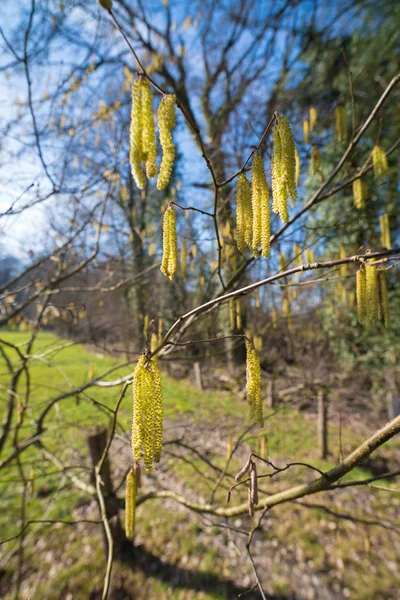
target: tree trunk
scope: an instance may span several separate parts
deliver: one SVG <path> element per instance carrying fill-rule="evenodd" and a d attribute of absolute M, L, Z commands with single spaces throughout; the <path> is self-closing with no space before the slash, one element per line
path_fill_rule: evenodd
<path fill-rule="evenodd" d="M 117 498 L 113 489 L 111 474 L 110 463 L 108 456 L 105 457 L 100 474 L 102 481 L 102 489 L 106 508 L 106 512 L 110 527 L 114 543 L 115 554 L 119 554 L 122 550 L 122 546 L 125 540 L 125 535 L 120 523 L 119 516 L 119 503 Z M 91 462 L 93 467 L 93 471 L 91 477 L 93 485 L 96 485 L 94 469 L 99 462 L 107 445 L 107 430 L 104 428 L 97 428 L 94 432 L 88 435 L 87 440 Z M 107 553 L 108 544 L 104 533 L 104 544 Z"/>

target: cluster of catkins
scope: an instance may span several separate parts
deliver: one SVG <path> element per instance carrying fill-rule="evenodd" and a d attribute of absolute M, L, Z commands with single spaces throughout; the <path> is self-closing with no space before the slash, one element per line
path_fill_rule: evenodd
<path fill-rule="evenodd" d="M 259 154 L 255 152 L 252 165 L 252 177 L 250 185 L 245 174 L 240 175 L 237 182 L 236 195 L 236 206 L 237 244 L 239 251 L 243 253 L 247 246 L 257 257 L 260 246 L 262 257 L 268 257 L 270 253 L 270 195 L 262 158 Z M 299 176 L 299 161 L 289 121 L 286 117 L 280 116 L 273 131 L 273 152 L 271 164 L 272 192 L 272 209 L 274 213 L 279 214 L 283 223 L 289 219 L 288 204 L 289 195 L 293 204 L 297 196 L 296 184 Z"/>
<path fill-rule="evenodd" d="M 161 373 L 156 361 L 143 354 L 140 358 L 135 368 L 133 382 L 133 412 L 132 435 L 132 448 L 135 461 L 140 461 L 143 452 L 145 471 L 150 472 L 154 462 L 159 462 L 162 448 L 163 413 L 162 400 Z"/>
<path fill-rule="evenodd" d="M 382 320 L 385 326 L 389 327 L 390 321 L 387 284 L 384 270 L 378 270 L 376 265 L 367 263 L 358 270 L 356 274 L 356 290 L 358 318 L 359 323 L 363 325 L 369 325 L 378 320 Z"/>
<path fill-rule="evenodd" d="M 144 189 L 147 180 L 155 177 L 157 173 L 157 148 L 152 105 L 153 98 L 149 82 L 146 78 L 140 77 L 132 84 L 132 106 L 130 136 L 130 160 L 132 175 L 139 189 Z M 175 149 L 171 132 L 176 123 L 176 116 L 175 111 L 176 97 L 172 93 L 163 96 L 157 112 L 157 117 L 162 154 L 162 158 L 156 186 L 160 191 L 168 185 L 173 167 L 175 155 Z"/>

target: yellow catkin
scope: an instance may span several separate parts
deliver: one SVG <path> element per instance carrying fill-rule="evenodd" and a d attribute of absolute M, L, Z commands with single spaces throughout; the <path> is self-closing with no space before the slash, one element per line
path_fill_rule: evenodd
<path fill-rule="evenodd" d="M 300 168 L 301 166 L 299 154 L 296 145 L 295 148 L 295 182 L 297 187 L 299 186 L 300 182 Z M 292 207 L 293 205 L 293 200 L 291 198 L 292 203 Z"/>
<path fill-rule="evenodd" d="M 150 337 L 150 349 L 152 353 L 155 351 L 159 343 L 158 337 L 156 333 L 152 333 Z M 156 356 L 155 359 L 156 361 Z"/>
<path fill-rule="evenodd" d="M 315 262 L 315 259 L 313 250 L 311 248 L 307 248 L 305 251 L 305 258 L 307 263 L 311 264 Z"/>
<path fill-rule="evenodd" d="M 241 309 L 241 303 L 239 299 L 237 299 L 236 302 L 236 329 L 241 330 L 242 326 Z"/>
<path fill-rule="evenodd" d="M 260 451 L 259 451 L 261 458 L 265 459 L 264 460 L 268 459 L 268 452 L 267 443 L 267 439 L 266 435 L 264 435 L 261 437 L 260 444 Z"/>
<path fill-rule="evenodd" d="M 235 302 L 233 298 L 232 297 L 229 301 L 229 312 L 230 328 L 232 332 L 234 330 L 236 325 L 235 306 Z"/>
<path fill-rule="evenodd" d="M 187 269 L 187 250 L 186 239 L 183 239 L 182 242 L 181 246 L 180 261 L 180 268 L 182 277 L 184 278 L 186 277 Z"/>
<path fill-rule="evenodd" d="M 160 136 L 160 141 L 163 152 L 158 179 L 157 180 L 157 187 L 160 191 L 168 185 L 172 171 L 175 157 L 175 148 L 171 132 L 176 123 L 176 116 L 175 111 L 176 97 L 172 93 L 164 96 L 161 102 L 157 113 Z"/>
<path fill-rule="evenodd" d="M 144 318 L 143 327 L 143 334 L 146 339 L 148 333 L 149 327 L 149 316 L 146 314 Z"/>
<path fill-rule="evenodd" d="M 253 158 L 252 171 L 251 195 L 252 217 L 252 250 L 254 255 L 257 256 L 259 247 L 261 244 L 263 257 L 268 257 L 270 253 L 270 222 L 269 199 L 269 191 L 262 158 L 257 152 Z"/>
<path fill-rule="evenodd" d="M 378 317 L 379 293 L 378 286 L 377 269 L 376 265 L 368 264 L 366 266 L 366 301 L 367 305 L 366 316 L 366 324 L 369 325 L 373 323 Z"/>
<path fill-rule="evenodd" d="M 303 263 L 302 249 L 296 242 L 293 247 L 293 265 L 296 266 L 301 266 Z"/>
<path fill-rule="evenodd" d="M 228 461 L 231 458 L 233 445 L 232 442 L 232 437 L 230 437 L 228 439 L 227 446 L 226 457 Z"/>
<path fill-rule="evenodd" d="M 310 107 L 309 111 L 309 115 L 310 131 L 313 131 L 315 128 L 317 121 L 317 111 L 315 107 Z"/>
<path fill-rule="evenodd" d="M 136 184 L 139 189 L 144 189 L 146 183 L 146 179 L 142 167 L 142 132 L 143 128 L 142 117 L 142 95 L 143 79 L 141 78 L 135 81 L 132 86 L 132 106 L 130 132 L 130 155 L 129 153 L 132 176 Z"/>
<path fill-rule="evenodd" d="M 259 288 L 257 288 L 255 294 L 255 304 L 256 308 L 260 308 L 261 305 L 260 300 L 260 292 Z"/>
<path fill-rule="evenodd" d="M 348 276 L 348 265 L 347 263 L 340 265 L 340 275 L 344 277 Z M 345 248 L 343 244 L 340 245 L 339 258 L 343 259 L 347 258 L 347 254 Z"/>
<path fill-rule="evenodd" d="M 365 208 L 365 204 L 367 196 L 367 188 L 365 182 L 360 178 L 356 178 L 353 183 L 353 190 L 354 206 L 358 209 Z"/>
<path fill-rule="evenodd" d="M 273 132 L 273 153 L 271 162 L 272 190 L 273 199 L 272 208 L 273 212 L 279 214 L 282 222 L 286 222 L 289 218 L 288 205 L 288 196 L 290 196 L 292 204 L 297 197 L 296 182 L 296 150 L 294 140 L 289 121 L 286 117 L 280 116 Z"/>
<path fill-rule="evenodd" d="M 312 147 L 311 156 L 311 165 L 312 173 L 315 174 L 319 172 L 320 172 L 321 166 L 321 156 L 320 151 L 317 145 L 314 144 Z"/>
<path fill-rule="evenodd" d="M 385 271 L 382 270 L 378 272 L 379 288 L 379 294 L 380 304 L 382 319 L 386 328 L 390 327 L 390 321 L 389 304 L 387 284 Z"/>
<path fill-rule="evenodd" d="M 372 154 L 372 158 L 374 174 L 379 181 L 387 174 L 388 170 L 388 164 L 386 154 L 384 150 L 377 144 L 373 149 Z"/>
<path fill-rule="evenodd" d="M 155 176 L 157 171 L 156 158 L 156 140 L 153 116 L 152 101 L 152 94 L 150 85 L 147 79 L 143 79 L 142 84 L 141 118 L 142 120 L 142 158 L 146 168 L 146 174 L 149 179 Z"/>
<path fill-rule="evenodd" d="M 147 472 L 151 471 L 153 462 L 159 462 L 161 454 L 162 444 L 162 432 L 163 414 L 162 403 L 161 372 L 155 360 L 149 359 L 144 354 L 139 360 L 135 369 L 133 381 L 133 412 L 132 435 L 132 444 L 133 454 L 136 461 L 140 460 L 143 452 L 144 461 L 144 465 Z"/>
<path fill-rule="evenodd" d="M 279 257 L 279 270 L 281 271 L 285 271 L 287 267 L 287 260 L 284 253 L 282 252 L 280 252 Z"/>
<path fill-rule="evenodd" d="M 256 421 L 261 428 L 264 424 L 263 417 L 263 411 L 261 391 L 261 374 L 259 358 L 255 350 L 250 342 L 246 340 L 246 395 L 250 410 L 250 418 Z"/>
<path fill-rule="evenodd" d="M 177 244 L 176 221 L 176 213 L 173 206 L 169 206 L 164 213 L 163 226 L 163 252 L 162 263 L 160 269 L 163 274 L 172 280 L 177 272 L 178 264 L 178 251 Z"/>
<path fill-rule="evenodd" d="M 287 294 L 286 294 L 283 296 L 282 313 L 285 318 L 288 318 L 290 315 L 291 311 L 290 306 L 290 302 Z"/>
<path fill-rule="evenodd" d="M 345 145 L 347 141 L 347 131 L 346 114 L 345 110 L 343 106 L 337 106 L 335 109 L 335 130 L 337 139 Z"/>
<path fill-rule="evenodd" d="M 245 175 L 243 174 L 238 177 L 236 192 L 236 238 L 238 250 L 243 253 L 248 245 L 251 249 L 252 243 L 252 224 L 253 216 L 252 211 L 251 190 L 250 185 Z"/>
<path fill-rule="evenodd" d="M 382 247 L 386 249 L 391 249 L 390 229 L 389 224 L 389 218 L 388 213 L 384 213 L 384 214 L 380 216 L 380 223 L 381 243 Z"/>
<path fill-rule="evenodd" d="M 307 144 L 309 143 L 310 126 L 309 121 L 305 119 L 304 121 L 303 119 L 303 135 L 304 143 Z"/>
<path fill-rule="evenodd" d="M 128 474 L 126 480 L 125 508 L 125 533 L 127 538 L 131 538 L 133 536 L 135 528 L 136 497 L 136 486 L 135 475 L 132 469 Z"/>

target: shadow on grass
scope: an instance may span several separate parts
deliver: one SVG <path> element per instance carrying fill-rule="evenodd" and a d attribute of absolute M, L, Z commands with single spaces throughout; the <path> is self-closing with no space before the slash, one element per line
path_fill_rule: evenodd
<path fill-rule="evenodd" d="M 150 552 L 142 545 L 133 547 L 126 545 L 123 553 L 117 559 L 135 570 L 140 570 L 145 576 L 154 578 L 176 590 L 181 589 L 189 590 L 193 592 L 214 594 L 219 598 L 230 600 L 236 599 L 240 596 L 244 600 L 259 600 L 261 596 L 259 591 L 236 585 L 233 581 L 226 579 L 215 574 L 192 569 L 186 569 L 167 562 Z M 109 596 L 110 600 L 133 600 L 134 595 L 128 595 L 127 591 L 114 589 Z M 294 600 L 294 596 L 271 596 L 267 595 L 268 600 Z M 90 600 L 101 600 L 101 592 L 95 592 L 90 596 Z"/>

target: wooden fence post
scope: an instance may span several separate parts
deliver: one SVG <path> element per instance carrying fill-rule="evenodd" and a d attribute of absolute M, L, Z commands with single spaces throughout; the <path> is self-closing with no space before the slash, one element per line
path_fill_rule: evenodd
<path fill-rule="evenodd" d="M 324 460 L 328 454 L 328 396 L 326 390 L 320 389 L 318 393 L 318 439 L 319 457 Z"/>

